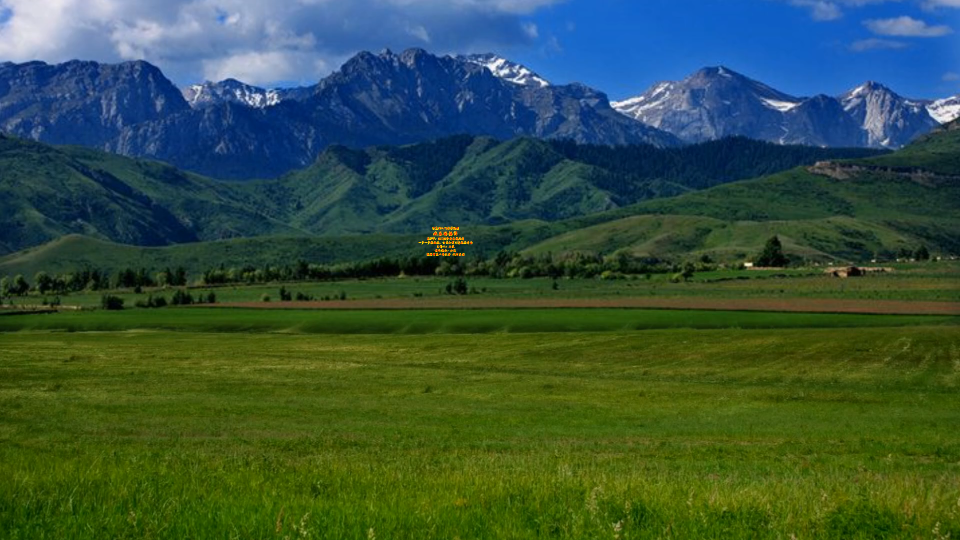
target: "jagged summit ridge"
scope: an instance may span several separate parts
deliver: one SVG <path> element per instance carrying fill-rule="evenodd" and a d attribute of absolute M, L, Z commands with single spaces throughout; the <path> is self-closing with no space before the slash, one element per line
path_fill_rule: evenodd
<path fill-rule="evenodd" d="M 879 83 L 870 81 L 838 97 L 819 95 L 811 97 L 796 97 L 749 78 L 726 66 L 702 68 L 681 81 L 666 81 L 655 84 L 646 92 L 636 97 L 613 103 L 614 107 L 625 115 L 674 134 L 687 142 L 697 142 L 735 135 L 786 144 L 805 144 L 825 146 L 862 146 L 897 148 L 944 122 L 960 116 L 960 98 L 950 98 L 933 102 L 906 99 Z"/>

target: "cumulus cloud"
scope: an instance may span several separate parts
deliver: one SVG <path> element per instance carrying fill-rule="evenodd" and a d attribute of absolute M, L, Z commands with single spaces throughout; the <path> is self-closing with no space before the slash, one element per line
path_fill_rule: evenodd
<path fill-rule="evenodd" d="M 907 16 L 895 17 L 897 18 L 867 20 L 863 24 L 875 34 L 883 36 L 916 37 L 940 37 L 952 33 L 952 29 L 945 25 L 932 26 L 923 21 Z"/>
<path fill-rule="evenodd" d="M 39 59 L 54 62 L 76 58 L 108 61 L 144 59 L 157 64 L 178 82 L 232 77 L 256 84 L 280 82 L 312 82 L 324 76 L 358 50 L 402 49 L 413 46 L 428 46 L 435 52 L 474 52 L 535 43 L 540 38 L 536 27 L 526 17 L 561 0 L 68 0 L 0 0 L 0 59 L 18 61 Z"/>

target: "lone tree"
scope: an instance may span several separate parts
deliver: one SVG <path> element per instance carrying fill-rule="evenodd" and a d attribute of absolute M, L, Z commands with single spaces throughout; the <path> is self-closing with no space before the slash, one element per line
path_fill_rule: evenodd
<path fill-rule="evenodd" d="M 782 248 L 782 244 L 776 235 L 767 240 L 763 250 L 755 261 L 755 265 L 761 267 L 785 267 L 788 263 L 788 259 L 784 254 Z"/>
<path fill-rule="evenodd" d="M 925 245 L 921 245 L 914 254 L 914 259 L 918 261 L 927 261 L 930 259 L 930 255 L 929 251 Z"/>

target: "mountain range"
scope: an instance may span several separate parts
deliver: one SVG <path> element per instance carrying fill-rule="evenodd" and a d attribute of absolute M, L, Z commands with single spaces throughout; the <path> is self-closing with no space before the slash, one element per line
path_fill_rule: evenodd
<path fill-rule="evenodd" d="M 611 104 L 605 94 L 580 84 L 556 85 L 526 67 L 495 55 L 437 56 L 416 48 L 402 52 L 359 53 L 315 86 L 289 89 L 264 89 L 231 80 L 178 88 L 157 68 L 143 61 L 111 65 L 74 61 L 52 66 L 39 62 L 0 64 L 0 132 L 50 143 L 82 145 L 129 156 L 159 159 L 185 170 L 223 179 L 271 178 L 311 165 L 322 151 L 333 144 L 355 148 L 416 143 L 459 134 L 483 135 L 503 140 L 524 136 L 608 145 L 650 144 L 661 149 L 737 135 L 779 143 L 821 146 L 896 148 L 960 114 L 960 97 L 931 101 L 905 99 L 879 84 L 869 83 L 841 97 L 796 98 L 724 68 L 707 68 L 680 82 L 658 84 L 637 98 Z"/>
<path fill-rule="evenodd" d="M 777 90 L 724 67 L 714 67 L 700 70 L 683 80 L 658 83 L 640 96 L 613 103 L 617 110 L 644 123 L 672 133 L 687 142 L 698 142 L 736 135 L 785 144 L 800 144 L 822 146 L 860 146 L 884 148 L 899 148 L 936 127 L 960 116 L 960 96 L 935 101 L 904 98 L 881 84 L 868 82 L 840 96 L 797 97 Z"/>

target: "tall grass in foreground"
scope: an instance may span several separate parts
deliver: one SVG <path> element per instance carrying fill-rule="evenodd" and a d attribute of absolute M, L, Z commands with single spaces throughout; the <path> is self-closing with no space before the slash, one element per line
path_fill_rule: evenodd
<path fill-rule="evenodd" d="M 626 333 L 484 335 L 345 336 L 141 333 L 28 333 L 0 335 L 0 529 L 4 538 L 792 538 L 960 538 L 960 339 L 954 327 L 768 330 L 662 330 Z"/>

